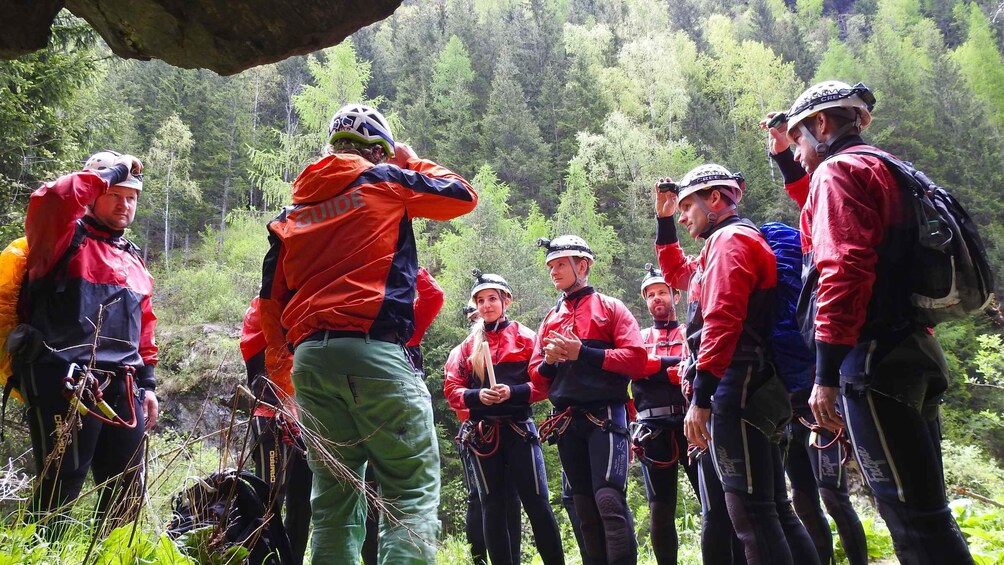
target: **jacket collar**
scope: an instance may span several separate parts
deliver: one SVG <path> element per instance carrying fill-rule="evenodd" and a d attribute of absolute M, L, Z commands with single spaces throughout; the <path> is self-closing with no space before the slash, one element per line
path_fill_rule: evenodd
<path fill-rule="evenodd" d="M 82 220 L 87 227 L 92 231 L 98 232 L 101 235 L 109 239 L 118 238 L 124 236 L 124 230 L 113 230 L 103 224 L 94 217 L 90 215 L 83 215 Z"/>
<path fill-rule="evenodd" d="M 512 323 L 505 317 L 503 316 L 493 323 L 485 323 L 484 328 L 486 332 L 501 332 Z"/>
<path fill-rule="evenodd" d="M 854 135 L 849 135 L 841 138 L 833 142 L 829 147 L 824 159 L 828 158 L 850 147 L 866 144 L 860 136 L 856 134 Z"/>
<path fill-rule="evenodd" d="M 595 293 L 595 289 L 591 286 L 588 285 L 570 294 L 563 295 L 563 299 L 566 301 L 573 301 L 585 296 Z"/>
<path fill-rule="evenodd" d="M 717 231 L 725 227 L 733 224 L 742 221 L 742 219 L 738 214 L 734 214 L 723 219 L 719 221 L 706 232 L 707 236 L 701 236 L 708 239 Z"/>
<path fill-rule="evenodd" d="M 678 327 L 679 323 L 678 320 L 654 320 L 654 325 L 652 326 L 656 329 L 672 329 Z"/>

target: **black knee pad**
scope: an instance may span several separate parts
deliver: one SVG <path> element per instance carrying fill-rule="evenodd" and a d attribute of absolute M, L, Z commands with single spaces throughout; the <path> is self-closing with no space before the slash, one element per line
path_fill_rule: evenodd
<path fill-rule="evenodd" d="M 637 545 L 634 535 L 631 517 L 627 506 L 625 494 L 618 490 L 607 487 L 596 490 L 596 505 L 604 527 L 608 558 L 611 565 L 619 563 L 635 563 L 637 556 Z"/>

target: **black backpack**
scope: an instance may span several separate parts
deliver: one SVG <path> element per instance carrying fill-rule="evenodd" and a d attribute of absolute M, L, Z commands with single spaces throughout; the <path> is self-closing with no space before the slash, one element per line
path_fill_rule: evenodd
<path fill-rule="evenodd" d="M 865 150 L 853 150 L 841 153 L 867 155 L 880 159 L 888 167 L 903 189 L 911 193 L 918 231 L 913 263 L 914 267 L 911 301 L 915 308 L 915 320 L 929 328 L 943 321 L 968 317 L 985 309 L 993 298 L 994 286 L 993 275 L 982 239 L 975 224 L 962 206 L 951 194 L 909 163 L 882 152 Z"/>
<path fill-rule="evenodd" d="M 229 554 L 235 557 L 246 552 L 246 558 L 233 563 L 246 562 L 255 565 L 287 565 L 293 563 L 291 548 L 277 505 L 269 505 L 270 489 L 268 484 L 252 473 L 231 468 L 217 472 L 176 494 L 172 501 L 173 515 L 167 530 L 168 535 L 197 559 L 215 557 L 214 562 L 231 562 L 219 557 Z"/>

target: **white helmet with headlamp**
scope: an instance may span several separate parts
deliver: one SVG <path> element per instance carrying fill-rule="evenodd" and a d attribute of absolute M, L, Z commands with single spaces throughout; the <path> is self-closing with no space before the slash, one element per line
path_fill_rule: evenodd
<path fill-rule="evenodd" d="M 473 301 L 478 293 L 487 289 L 494 289 L 498 290 L 511 300 L 512 298 L 512 292 L 511 288 L 505 279 L 499 275 L 489 273 L 484 275 L 478 268 L 472 269 L 472 275 L 476 280 L 470 291 L 470 298 Z"/>
<path fill-rule="evenodd" d="M 642 281 L 640 289 L 642 298 L 644 299 L 647 288 L 656 284 L 661 284 L 669 286 L 664 277 L 663 273 L 651 263 L 646 263 L 645 268 L 646 274 Z"/>
<path fill-rule="evenodd" d="M 706 164 L 697 167 L 688 172 L 679 183 L 679 192 L 678 197 L 681 201 L 692 194 L 708 189 L 718 189 L 734 204 L 738 204 L 742 199 L 745 188 L 745 181 L 741 172 L 731 173 L 725 167 L 715 164 Z"/>
<path fill-rule="evenodd" d="M 572 235 L 561 235 L 552 240 L 541 238 L 537 240 L 537 246 L 545 249 L 545 264 L 550 263 L 552 260 L 563 257 L 580 258 L 586 258 L 591 264 L 595 259 L 594 254 L 584 239 L 578 236 Z"/>
<path fill-rule="evenodd" d="M 109 150 L 104 150 L 91 155 L 84 164 L 83 170 L 88 171 L 101 171 L 115 166 L 117 160 L 123 154 Z M 126 179 L 114 185 L 134 189 L 142 192 L 143 184 L 142 174 L 134 174 L 130 171 Z"/>
<path fill-rule="evenodd" d="M 876 100 L 871 90 L 861 82 L 852 86 L 844 82 L 831 80 L 815 84 L 798 96 L 785 116 L 788 133 L 797 128 L 813 145 L 817 154 L 823 157 L 833 142 L 850 132 L 859 132 L 867 128 L 872 119 L 871 114 Z M 849 121 L 838 130 L 832 134 L 827 142 L 821 142 L 805 127 L 804 120 L 824 110 L 831 110 L 841 111 L 844 117 Z"/>

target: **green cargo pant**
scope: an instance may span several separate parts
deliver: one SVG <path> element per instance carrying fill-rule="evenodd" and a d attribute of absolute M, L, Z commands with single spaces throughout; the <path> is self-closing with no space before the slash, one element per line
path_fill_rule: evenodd
<path fill-rule="evenodd" d="M 381 515 L 379 557 L 380 564 L 434 564 L 439 523 L 437 514 L 440 492 L 440 460 L 429 391 L 406 360 L 403 346 L 359 338 L 339 338 L 300 343 L 295 352 L 292 377 L 298 402 L 304 412 L 301 419 L 308 431 L 339 444 L 328 449 L 361 481 L 368 461 L 372 464 L 381 494 L 391 507 L 390 512 Z M 311 499 L 313 535 L 312 542 L 312 562 L 316 564 L 359 564 L 364 537 L 367 508 L 363 493 L 358 486 L 336 478 L 312 450 L 308 455 L 308 463 L 314 474 Z"/>

